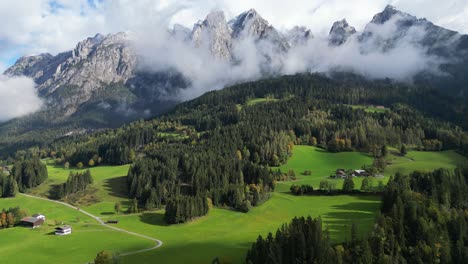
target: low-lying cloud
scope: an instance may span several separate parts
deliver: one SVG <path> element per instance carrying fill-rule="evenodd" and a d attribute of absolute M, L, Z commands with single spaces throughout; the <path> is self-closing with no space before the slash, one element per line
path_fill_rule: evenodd
<path fill-rule="evenodd" d="M 247 37 L 233 40 L 231 49 L 233 60 L 227 60 L 219 59 L 210 52 L 208 45 L 195 46 L 192 41 L 172 36 L 167 29 L 169 25 L 161 23 L 159 29 L 151 28 L 152 35 L 145 30 L 135 32 L 133 41 L 135 49 L 142 60 L 141 69 L 158 72 L 170 70 L 179 72 L 192 85 L 185 89 L 174 89 L 179 91 L 177 98 L 183 100 L 191 99 L 208 91 L 219 89 L 232 84 L 258 79 L 270 75 L 278 75 L 308 72 L 328 73 L 332 71 L 342 71 L 353 72 L 374 79 L 389 78 L 401 81 L 411 82 L 415 75 L 422 72 L 430 72 L 434 74 L 439 74 L 439 65 L 444 62 L 441 58 L 428 54 L 428 50 L 420 44 L 426 35 L 426 29 L 424 25 L 416 25 L 402 32 L 397 25 L 404 17 L 396 15 L 384 24 L 369 24 L 364 31 L 369 37 L 363 40 L 359 33 L 350 36 L 348 40 L 340 46 L 330 45 L 328 36 L 320 35 L 309 40 L 306 44 L 291 47 L 288 52 L 280 53 L 271 42 Z M 202 40 L 209 43 L 209 38 Z"/>
<path fill-rule="evenodd" d="M 11 77 L 3 75 L 0 75 L 0 122 L 8 121 L 8 120 L 33 113 L 39 110 L 42 105 L 42 100 L 38 97 L 34 82 L 31 78 L 23 77 Z"/>

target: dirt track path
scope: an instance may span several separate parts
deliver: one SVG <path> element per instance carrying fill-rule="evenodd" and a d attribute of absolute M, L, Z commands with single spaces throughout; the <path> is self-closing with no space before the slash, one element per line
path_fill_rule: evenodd
<path fill-rule="evenodd" d="M 27 194 L 19 193 L 17 194 L 31 198 L 43 200 L 60 204 L 79 211 L 80 212 L 92 218 L 97 221 L 98 221 L 98 223 L 108 228 L 131 235 L 139 237 L 150 240 L 154 242 L 155 242 L 155 246 L 146 249 L 130 252 L 120 254 L 120 256 L 124 256 L 136 254 L 149 251 L 154 250 L 162 246 L 163 242 L 160 240 L 144 235 L 129 231 L 113 226 L 107 225 L 101 218 L 96 216 L 77 207 L 66 203 L 64 202 L 53 200 L 46 198 L 31 195 Z"/>

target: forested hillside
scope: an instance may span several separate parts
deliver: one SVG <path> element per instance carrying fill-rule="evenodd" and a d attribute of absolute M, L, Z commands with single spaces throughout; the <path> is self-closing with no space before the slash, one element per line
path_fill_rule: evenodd
<path fill-rule="evenodd" d="M 17 152 L 16 158 L 33 155 L 56 158 L 56 164 L 111 164 L 115 165 L 133 163 L 127 178 L 129 196 L 138 200 L 140 207 L 157 208 L 173 200 L 173 205 L 192 197 L 209 199 L 216 206 L 228 206 L 244 211 L 265 201 L 274 187 L 275 174 L 268 167 L 282 165 L 293 153 L 295 144 L 315 145 L 333 152 L 357 150 L 371 152 L 386 145 L 398 148 L 402 146 L 423 150 L 436 150 L 455 149 L 464 153 L 468 150 L 466 133 L 457 124 L 461 124 L 464 117 L 456 114 L 455 108 L 448 104 L 439 107 L 432 103 L 438 95 L 429 93 L 425 97 L 416 89 L 384 81 L 369 82 L 354 76 L 339 76 L 333 79 L 318 75 L 297 75 L 243 84 L 220 91 L 211 92 L 199 98 L 180 105 L 171 112 L 157 119 L 136 122 L 116 130 L 108 130 L 88 135 L 65 138 L 43 147 Z M 385 107 L 385 111 L 366 111 L 365 105 L 377 105 Z M 273 98 L 264 102 L 250 103 L 255 98 Z M 441 113 L 453 113 L 448 119 Z M 205 208 L 204 201 L 198 207 Z M 200 214 L 194 210 L 194 217 Z"/>
<path fill-rule="evenodd" d="M 398 174 L 390 180 L 383 194 L 381 214 L 378 218 L 372 233 L 369 237 L 358 237 L 355 224 L 350 233 L 350 240 L 343 243 L 336 244 L 331 242 L 327 231 L 323 227 L 320 219 L 302 218 L 296 218 L 289 224 L 276 231 L 275 236 L 271 233 L 265 238 L 259 237 L 252 246 L 247 256 L 246 262 L 251 264 L 258 263 L 417 263 L 468 263 L 468 236 L 466 208 L 468 185 L 467 186 L 468 171 L 458 169 L 454 171 L 440 170 L 428 173 L 415 172 L 410 175 L 402 175 Z"/>

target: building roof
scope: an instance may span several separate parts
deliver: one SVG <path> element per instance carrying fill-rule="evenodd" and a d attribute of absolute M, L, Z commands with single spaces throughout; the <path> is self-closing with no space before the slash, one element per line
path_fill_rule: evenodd
<path fill-rule="evenodd" d="M 32 215 L 32 217 L 37 218 L 38 217 L 42 217 L 40 216 L 44 217 L 44 215 L 36 213 L 37 214 Z"/>
<path fill-rule="evenodd" d="M 63 225 L 65 226 L 60 226 L 55 228 L 55 230 L 65 230 L 73 228 L 72 227 L 68 225 Z"/>
<path fill-rule="evenodd" d="M 34 217 L 25 217 L 20 220 L 23 222 L 25 222 L 34 223 L 38 220 Z"/>
<path fill-rule="evenodd" d="M 35 217 L 25 217 L 20 220 L 23 222 L 30 223 L 32 224 L 39 225 L 45 222 L 44 221 L 43 219 L 39 219 Z"/>

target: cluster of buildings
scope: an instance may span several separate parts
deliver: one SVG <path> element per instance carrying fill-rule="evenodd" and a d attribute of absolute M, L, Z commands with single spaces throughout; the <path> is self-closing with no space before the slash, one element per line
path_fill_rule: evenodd
<path fill-rule="evenodd" d="M 26 227 L 35 228 L 39 227 L 39 226 L 43 225 L 46 219 L 44 215 L 40 214 L 34 214 L 34 215 L 27 217 L 22 218 L 21 220 L 21 224 Z M 63 236 L 64 235 L 68 235 L 72 233 L 72 227 L 68 225 L 64 225 L 62 226 L 56 227 L 54 232 L 56 236 L 57 235 Z"/>
<path fill-rule="evenodd" d="M 373 175 L 367 171 L 365 170 L 359 169 L 361 170 L 354 170 L 350 172 L 344 169 L 337 169 L 334 176 L 333 174 L 331 177 L 336 179 L 340 178 L 345 179 L 351 177 L 368 177 L 373 176 L 377 178 L 383 178 L 384 176 L 380 174 Z"/>

